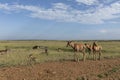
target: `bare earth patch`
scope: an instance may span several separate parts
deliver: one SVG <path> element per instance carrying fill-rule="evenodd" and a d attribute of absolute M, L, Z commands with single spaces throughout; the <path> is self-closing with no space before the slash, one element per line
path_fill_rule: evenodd
<path fill-rule="evenodd" d="M 115 58 L 117 59 L 104 59 L 100 61 L 97 61 L 87 60 L 84 62 L 80 61 L 80 62 L 67 61 L 55 62 L 48 62 L 37 64 L 30 66 L 24 66 L 12 67 L 8 67 L 0 68 L 0 80 L 120 80 L 120 58 Z"/>

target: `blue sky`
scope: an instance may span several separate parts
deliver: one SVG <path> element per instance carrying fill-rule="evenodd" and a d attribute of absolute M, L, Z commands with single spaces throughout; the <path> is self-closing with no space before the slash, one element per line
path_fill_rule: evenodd
<path fill-rule="evenodd" d="M 0 40 L 8 40 L 35 39 L 57 40 L 120 40 L 120 0 L 0 0 Z"/>

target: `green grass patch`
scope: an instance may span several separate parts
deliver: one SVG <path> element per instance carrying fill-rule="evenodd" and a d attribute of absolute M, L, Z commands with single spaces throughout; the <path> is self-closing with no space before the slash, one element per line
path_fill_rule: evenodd
<path fill-rule="evenodd" d="M 6 48 L 6 45 L 8 49 L 9 47 L 9 51 L 6 53 L 8 54 L 0 55 L 0 67 L 9 66 L 23 65 L 27 65 L 29 61 L 28 57 L 31 53 L 32 54 L 34 58 L 35 56 L 36 62 L 37 63 L 49 61 L 57 61 L 72 60 L 74 59 L 73 56 L 74 53 L 72 48 L 70 47 L 66 47 L 67 42 L 65 41 L 47 41 L 43 40 L 45 41 L 0 41 L 0 50 L 2 50 Z M 102 54 L 102 58 L 111 58 L 120 57 L 120 41 L 98 41 L 98 44 L 102 46 L 103 47 Z M 44 52 L 44 49 L 42 49 L 32 50 L 32 47 L 36 45 L 41 46 L 47 46 L 48 48 L 48 54 L 47 56 Z M 92 44 L 94 42 L 92 41 L 76 41 L 74 42 L 81 43 L 88 43 Z M 59 53 L 57 50 L 59 47 L 61 50 Z M 80 59 L 82 59 L 82 53 L 80 56 Z M 92 56 L 90 56 L 89 59 L 92 59 Z M 86 53 L 87 55 L 87 56 L 90 54 Z M 88 57 L 86 58 L 88 59 Z"/>

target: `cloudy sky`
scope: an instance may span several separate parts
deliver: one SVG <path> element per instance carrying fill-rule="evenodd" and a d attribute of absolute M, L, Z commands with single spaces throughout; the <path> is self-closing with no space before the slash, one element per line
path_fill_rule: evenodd
<path fill-rule="evenodd" d="M 115 39 L 120 40 L 120 0 L 0 0 L 0 40 L 27 39 L 38 39 L 57 40 L 104 40 Z"/>

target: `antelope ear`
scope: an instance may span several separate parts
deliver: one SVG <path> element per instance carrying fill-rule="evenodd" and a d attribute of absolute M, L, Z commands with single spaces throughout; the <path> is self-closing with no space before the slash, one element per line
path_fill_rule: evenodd
<path fill-rule="evenodd" d="M 70 41 L 65 41 L 68 42 Z"/>
<path fill-rule="evenodd" d="M 68 42 L 74 42 L 72 40 Z"/>
<path fill-rule="evenodd" d="M 69 40 L 67 41 L 65 42 L 73 42 Z"/>

